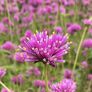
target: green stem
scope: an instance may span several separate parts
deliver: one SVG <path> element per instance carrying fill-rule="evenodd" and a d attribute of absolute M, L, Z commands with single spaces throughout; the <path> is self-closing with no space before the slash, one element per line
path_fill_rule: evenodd
<path fill-rule="evenodd" d="M 47 70 L 48 72 L 47 68 L 47 64 L 45 67 L 45 71 L 44 75 L 45 73 L 45 78 L 46 88 L 46 92 L 49 92 L 48 83 L 48 78 L 47 74 L 48 76 Z"/>
<path fill-rule="evenodd" d="M 3 87 L 7 89 L 8 92 L 10 92 L 10 90 L 1 80 L 0 83 Z"/>
<path fill-rule="evenodd" d="M 87 28 L 88 27 L 86 27 L 81 38 L 78 48 L 75 59 L 74 63 L 73 70 L 74 71 L 76 67 L 79 55 L 82 43 L 86 34 Z"/>
<path fill-rule="evenodd" d="M 7 12 L 7 16 L 9 20 L 10 21 L 11 21 L 11 17 L 8 9 L 8 4 L 7 0 L 5 0 L 5 4 Z M 13 38 L 13 37 L 11 33 L 12 29 L 10 25 L 9 28 L 10 33 L 9 31 L 10 39 L 12 42 Z"/>

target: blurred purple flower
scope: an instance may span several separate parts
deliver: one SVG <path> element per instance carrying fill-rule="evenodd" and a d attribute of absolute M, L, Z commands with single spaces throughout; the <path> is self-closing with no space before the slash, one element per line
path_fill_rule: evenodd
<path fill-rule="evenodd" d="M 92 80 L 92 74 L 88 74 L 88 80 Z"/>
<path fill-rule="evenodd" d="M 0 68 L 0 79 L 4 77 L 6 73 L 6 69 L 2 68 Z"/>
<path fill-rule="evenodd" d="M 89 68 L 88 67 L 88 65 L 87 61 L 83 61 L 81 64 L 81 67 L 85 69 Z"/>
<path fill-rule="evenodd" d="M 76 84 L 73 80 L 69 79 L 64 79 L 59 83 L 53 84 L 51 87 L 52 92 L 75 92 L 76 90 Z"/>
<path fill-rule="evenodd" d="M 15 48 L 14 44 L 12 42 L 8 41 L 6 41 L 1 47 L 2 49 L 9 50 L 14 50 Z"/>
<path fill-rule="evenodd" d="M 82 42 L 84 43 L 81 45 L 85 48 L 92 48 L 92 39 L 90 38 L 86 39 Z"/>
<path fill-rule="evenodd" d="M 91 0 L 82 0 L 82 4 L 85 5 L 89 5 L 91 2 Z"/>
<path fill-rule="evenodd" d="M 2 87 L 1 92 L 7 92 L 9 91 L 5 88 L 3 88 Z M 12 90 L 10 90 L 10 92 L 15 92 Z"/>
<path fill-rule="evenodd" d="M 45 81 L 43 80 L 34 80 L 34 83 L 33 83 L 35 87 L 45 87 Z"/>
<path fill-rule="evenodd" d="M 14 59 L 20 63 L 24 63 L 27 56 L 28 55 L 24 52 L 18 52 L 14 54 Z"/>
<path fill-rule="evenodd" d="M 14 84 L 18 84 L 21 85 L 25 82 L 24 81 L 23 75 L 19 74 L 20 75 L 14 76 L 13 76 L 11 80 Z"/>
<path fill-rule="evenodd" d="M 62 33 L 62 27 L 58 26 L 56 27 L 55 28 L 56 33 Z"/>
<path fill-rule="evenodd" d="M 67 36 L 64 36 L 60 34 L 53 34 L 49 36 L 48 36 L 47 32 L 38 32 L 38 33 L 31 36 L 30 38 L 26 37 L 26 39 L 22 40 L 20 48 L 23 52 L 26 52 L 29 58 L 26 58 L 26 61 L 33 62 L 43 62 L 45 64 L 50 64 L 51 66 L 55 66 L 55 63 L 58 62 L 65 62 L 65 60 L 63 60 L 63 56 L 66 54 L 69 49 L 69 47 L 70 43 L 68 42 L 67 41 Z"/>
<path fill-rule="evenodd" d="M 81 30 L 82 29 L 80 25 L 78 24 L 70 24 L 70 25 L 67 30 L 69 32 L 67 33 L 74 34 L 76 32 Z"/>
<path fill-rule="evenodd" d="M 90 19 L 84 19 L 83 22 L 85 25 L 92 25 L 92 20 Z"/>
<path fill-rule="evenodd" d="M 64 78 L 68 78 L 71 79 L 72 75 L 72 71 L 68 69 L 66 69 L 64 73 Z"/>

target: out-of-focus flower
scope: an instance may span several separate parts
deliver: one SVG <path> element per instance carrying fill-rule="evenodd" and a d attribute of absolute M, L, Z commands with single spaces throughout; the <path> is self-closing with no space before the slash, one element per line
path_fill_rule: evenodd
<path fill-rule="evenodd" d="M 69 32 L 67 33 L 74 34 L 76 32 L 81 30 L 82 29 L 80 25 L 78 24 L 70 24 L 70 25 L 67 30 Z"/>
<path fill-rule="evenodd" d="M 4 77 L 6 73 L 6 69 L 2 68 L 0 68 L 0 79 Z"/>
<path fill-rule="evenodd" d="M 9 92 L 6 88 L 2 88 L 1 91 L 2 92 Z M 15 92 L 12 90 L 10 90 L 10 92 Z"/>
<path fill-rule="evenodd" d="M 88 74 L 88 80 L 92 80 L 92 74 Z"/>
<path fill-rule="evenodd" d="M 87 61 L 83 61 L 81 64 L 81 67 L 85 69 L 88 68 L 88 64 Z"/>
<path fill-rule="evenodd" d="M 71 79 L 72 75 L 72 71 L 68 69 L 66 69 L 64 73 L 64 78 L 68 78 Z"/>
<path fill-rule="evenodd" d="M 32 34 L 32 31 L 30 30 L 26 30 L 25 34 L 25 38 L 26 37 L 30 38 Z"/>
<path fill-rule="evenodd" d="M 86 39 L 82 42 L 84 43 L 81 45 L 85 48 L 92 48 L 92 39 L 90 38 Z"/>
<path fill-rule="evenodd" d="M 33 83 L 35 87 L 45 87 L 45 81 L 43 80 L 35 80 L 34 83 Z"/>
<path fill-rule="evenodd" d="M 27 56 L 28 55 L 24 52 L 18 52 L 14 54 L 14 59 L 20 63 L 24 63 Z"/>
<path fill-rule="evenodd" d="M 92 25 L 92 19 L 84 19 L 83 22 L 85 25 Z"/>
<path fill-rule="evenodd" d="M 91 2 L 91 0 L 82 0 L 82 4 L 85 5 L 89 5 Z"/>
<path fill-rule="evenodd" d="M 62 33 L 62 28 L 59 26 L 55 27 L 55 29 L 56 33 Z"/>
<path fill-rule="evenodd" d="M 10 41 L 6 41 L 1 47 L 2 49 L 9 50 L 14 50 L 15 49 L 15 45 L 11 42 Z"/>
<path fill-rule="evenodd" d="M 24 80 L 23 75 L 19 74 L 20 75 L 14 76 L 12 77 L 11 81 L 15 84 L 19 84 L 20 85 L 24 83 Z"/>
<path fill-rule="evenodd" d="M 63 8 L 61 5 L 60 10 L 61 14 L 66 14 L 66 10 L 64 6 Z"/>
<path fill-rule="evenodd" d="M 6 27 L 5 27 L 4 23 L 0 22 L 0 33 L 2 33 L 6 31 Z"/>
<path fill-rule="evenodd" d="M 26 52 L 29 58 L 26 58 L 26 61 L 33 62 L 43 62 L 45 64 L 50 64 L 51 66 L 55 66 L 55 63 L 58 62 L 65 62 L 65 60 L 63 60 L 63 56 L 68 52 L 70 43 L 67 41 L 67 36 L 64 36 L 60 34 L 53 34 L 49 36 L 46 31 L 44 32 L 38 32 L 38 33 L 31 36 L 30 38 L 26 37 L 26 39 L 22 40 L 20 48 L 23 52 Z"/>
<path fill-rule="evenodd" d="M 54 84 L 51 86 L 51 90 L 53 90 L 50 92 L 75 92 L 76 90 L 76 84 L 73 80 L 69 79 L 64 79 L 59 83 Z"/>
<path fill-rule="evenodd" d="M 32 74 L 36 76 L 40 76 L 41 74 L 40 70 L 38 69 L 40 68 L 34 67 L 29 69 L 26 71 L 26 72 L 28 76 L 32 75 Z"/>

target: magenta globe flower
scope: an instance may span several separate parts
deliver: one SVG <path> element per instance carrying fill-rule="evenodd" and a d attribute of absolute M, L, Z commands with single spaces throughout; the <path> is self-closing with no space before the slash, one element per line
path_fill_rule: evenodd
<path fill-rule="evenodd" d="M 5 88 L 3 88 L 2 87 L 1 92 L 7 92 L 9 91 Z M 10 90 L 10 92 L 15 92 L 12 90 Z"/>
<path fill-rule="evenodd" d="M 90 38 L 86 39 L 82 42 L 84 43 L 81 45 L 85 48 L 92 48 L 92 39 Z"/>
<path fill-rule="evenodd" d="M 59 83 L 54 84 L 51 86 L 51 90 L 53 90 L 50 92 L 75 92 L 76 90 L 76 84 L 73 80 L 69 79 L 64 79 Z"/>
<path fill-rule="evenodd" d="M 31 36 L 30 38 L 26 37 L 21 42 L 21 47 L 20 47 L 22 51 L 27 53 L 27 57 L 26 57 L 25 61 L 34 62 L 43 62 L 44 64 L 48 64 L 52 66 L 55 66 L 55 63 L 58 62 L 65 62 L 65 60 L 63 60 L 63 56 L 68 52 L 70 43 L 67 41 L 67 38 L 69 37 L 58 34 L 56 34 L 48 35 L 47 32 L 38 32 L 37 34 L 31 35 Z"/>
<path fill-rule="evenodd" d="M 68 33 L 73 34 L 76 32 L 81 30 L 82 29 L 80 25 L 78 24 L 69 24 L 69 27 L 67 29 Z"/>
<path fill-rule="evenodd" d="M 14 50 L 15 49 L 15 45 L 11 42 L 10 41 L 6 41 L 1 47 L 2 49 L 7 50 Z"/>

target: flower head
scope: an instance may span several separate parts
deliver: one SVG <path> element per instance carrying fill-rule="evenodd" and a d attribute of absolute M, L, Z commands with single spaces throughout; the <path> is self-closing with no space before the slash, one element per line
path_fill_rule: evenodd
<path fill-rule="evenodd" d="M 82 29 L 80 25 L 78 24 L 70 24 L 70 25 L 67 30 L 69 32 L 67 33 L 74 34 L 76 32 L 81 30 Z"/>
<path fill-rule="evenodd" d="M 75 92 L 76 90 L 76 84 L 73 80 L 69 79 L 65 79 L 63 80 L 59 83 L 53 84 L 51 87 L 52 92 Z"/>
<path fill-rule="evenodd" d="M 2 49 L 7 50 L 14 50 L 15 47 L 13 43 L 9 41 L 6 41 L 1 47 Z"/>
<path fill-rule="evenodd" d="M 9 91 L 5 88 L 2 88 L 1 92 L 7 92 Z M 10 90 L 10 92 L 15 92 L 12 90 Z"/>
<path fill-rule="evenodd" d="M 86 39 L 83 41 L 83 47 L 86 48 L 92 48 L 92 39 L 90 38 Z"/>
<path fill-rule="evenodd" d="M 67 41 L 67 36 L 65 36 L 58 34 L 53 34 L 49 36 L 46 31 L 44 32 L 38 32 L 37 34 L 33 35 L 32 34 L 30 38 L 26 37 L 21 41 L 21 45 L 20 49 L 21 48 L 23 52 L 26 52 L 28 56 L 27 55 L 26 61 L 35 62 L 40 62 L 38 61 L 45 63 L 43 64 L 48 64 L 54 66 L 55 66 L 55 63 L 58 62 L 64 62 L 63 57 L 67 52 L 68 52 L 70 43 L 68 42 Z"/>

